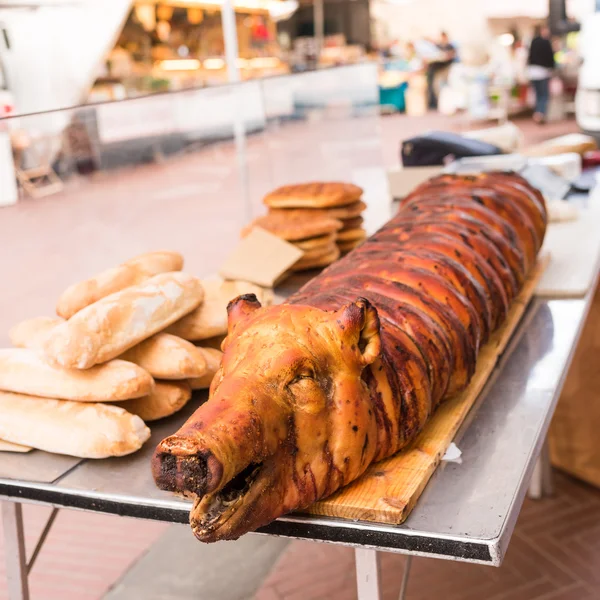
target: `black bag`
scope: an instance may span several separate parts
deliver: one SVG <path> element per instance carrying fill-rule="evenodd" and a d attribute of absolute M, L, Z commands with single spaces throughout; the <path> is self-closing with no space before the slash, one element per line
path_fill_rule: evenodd
<path fill-rule="evenodd" d="M 402 142 L 401 151 L 401 161 L 404 166 L 436 166 L 446 164 L 449 160 L 476 156 L 486 156 L 503 154 L 501 149 L 491 144 L 477 140 L 464 137 L 454 133 L 439 131 L 433 131 L 429 133 L 411 138 Z"/>

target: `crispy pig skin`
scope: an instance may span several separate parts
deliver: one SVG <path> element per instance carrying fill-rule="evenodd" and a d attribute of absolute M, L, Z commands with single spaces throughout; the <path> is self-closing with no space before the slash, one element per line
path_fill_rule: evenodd
<path fill-rule="evenodd" d="M 177 432 L 159 443 L 151 464 L 155 480 L 162 489 L 196 496 L 190 519 L 194 534 L 204 542 L 235 538 L 327 496 L 361 475 L 371 463 L 394 454 L 417 436 L 439 403 L 464 389 L 475 372 L 478 351 L 501 324 L 533 265 L 545 235 L 547 215 L 543 197 L 516 173 L 496 172 L 472 176 L 440 175 L 419 186 L 401 202 L 398 214 L 361 246 L 326 269 L 282 305 L 262 308 L 253 295 L 239 297 L 228 305 L 228 330 L 221 367 L 212 383 L 209 398 Z"/>

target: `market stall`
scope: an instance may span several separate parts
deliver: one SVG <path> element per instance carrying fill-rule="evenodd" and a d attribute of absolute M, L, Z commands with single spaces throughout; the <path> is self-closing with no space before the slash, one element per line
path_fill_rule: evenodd
<path fill-rule="evenodd" d="M 523 314 L 515 315 L 516 330 L 499 345 L 492 368 L 479 382 L 484 391 L 472 397 L 476 403 L 452 438 L 456 450 L 446 453 L 421 496 L 427 477 L 415 505 L 408 506 L 395 521 L 378 518 L 361 511 L 358 516 L 341 518 L 316 509 L 285 516 L 260 529 L 263 533 L 356 546 L 357 580 L 360 598 L 379 598 L 378 550 L 500 566 L 532 475 L 538 491 L 549 483 L 542 476 L 544 469 L 535 469 L 560 391 L 594 294 L 596 272 L 582 297 L 566 299 L 538 298 L 529 302 L 526 295 L 516 306 Z M 40 452 L 5 454 L 0 469 L 0 495 L 7 500 L 3 505 L 11 598 L 27 598 L 27 568 L 24 547 L 21 503 L 31 501 L 63 508 L 73 508 L 178 523 L 188 523 L 191 501 L 157 489 L 148 466 L 156 444 L 176 430 L 206 396 L 201 392 L 194 401 L 170 418 L 153 426 L 151 437 L 139 451 L 126 457 L 84 460 Z M 293 277 L 274 291 L 283 299 L 298 288 L 299 281 Z M 446 450 L 442 448 L 431 464 L 435 466 Z M 597 256 L 588 256 L 595 266 Z M 585 198 L 580 205 L 586 210 Z"/>
<path fill-rule="evenodd" d="M 167 0 L 169 1 L 135 2 L 114 47 L 107 56 L 103 74 L 96 80 L 89 99 L 93 101 L 132 97 L 159 91 L 188 89 L 228 82 L 222 11 L 233 10 L 239 51 L 235 63 L 243 80 L 258 78 L 290 72 L 277 41 L 276 25 L 272 14 L 279 15 L 283 4 L 277 0 L 270 2 L 236 2 L 223 8 L 223 2 L 208 0 L 204 2 Z"/>

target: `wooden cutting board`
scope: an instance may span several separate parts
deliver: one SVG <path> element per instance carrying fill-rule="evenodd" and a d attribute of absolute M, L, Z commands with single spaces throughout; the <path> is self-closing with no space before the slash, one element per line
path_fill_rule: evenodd
<path fill-rule="evenodd" d="M 528 278 L 520 294 L 515 300 L 504 324 L 480 351 L 476 372 L 469 386 L 464 392 L 440 406 L 424 430 L 412 444 L 392 457 L 371 465 L 363 476 L 328 498 L 318 502 L 305 511 L 312 514 L 382 523 L 400 524 L 407 518 L 491 374 L 499 358 L 506 348 L 534 292 L 536 286 L 550 260 L 550 256 L 546 254 L 540 256 L 535 267 Z"/>
<path fill-rule="evenodd" d="M 590 195 L 588 207 L 580 208 L 578 218 L 573 221 L 550 223 L 546 235 L 542 251 L 549 252 L 552 257 L 552 261 L 542 276 L 535 292 L 537 296 L 556 298 L 575 298 L 585 296 L 593 284 L 597 273 L 600 256 L 600 189 Z"/>

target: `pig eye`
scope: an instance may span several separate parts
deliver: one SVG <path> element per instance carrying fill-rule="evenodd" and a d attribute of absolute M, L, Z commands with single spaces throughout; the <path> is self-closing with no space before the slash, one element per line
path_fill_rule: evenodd
<path fill-rule="evenodd" d="M 300 382 L 304 380 L 315 380 L 315 374 L 313 370 L 309 368 L 305 368 L 300 372 L 290 381 L 288 385 L 292 385 Z"/>

